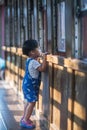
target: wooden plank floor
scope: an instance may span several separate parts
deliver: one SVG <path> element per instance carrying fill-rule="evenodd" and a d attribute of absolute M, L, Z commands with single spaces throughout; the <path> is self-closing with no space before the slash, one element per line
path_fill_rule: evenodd
<path fill-rule="evenodd" d="M 23 105 L 22 101 L 23 102 L 17 95 L 14 90 L 9 84 L 10 83 L 6 83 L 6 81 L 0 81 L 0 130 L 26 130 L 28 129 L 22 128 L 19 126 L 19 122 L 22 116 L 23 112 Z M 32 119 L 34 122 L 36 126 L 37 127 L 33 130 L 46 130 L 46 129 L 35 116 L 35 115 L 33 112 Z"/>

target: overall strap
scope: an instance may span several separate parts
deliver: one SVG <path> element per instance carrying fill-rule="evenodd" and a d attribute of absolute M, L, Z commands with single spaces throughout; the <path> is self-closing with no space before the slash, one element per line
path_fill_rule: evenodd
<path fill-rule="evenodd" d="M 34 59 L 30 58 L 26 60 L 26 73 L 29 73 L 28 68 L 28 66 L 31 60 L 32 60 Z"/>

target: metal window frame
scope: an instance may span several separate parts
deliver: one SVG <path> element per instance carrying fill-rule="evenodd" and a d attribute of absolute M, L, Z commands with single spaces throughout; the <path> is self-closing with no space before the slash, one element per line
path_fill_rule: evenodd
<path fill-rule="evenodd" d="M 81 12 L 80 16 L 83 17 L 86 15 L 87 15 L 87 9 L 81 9 L 81 10 L 80 14 Z"/>

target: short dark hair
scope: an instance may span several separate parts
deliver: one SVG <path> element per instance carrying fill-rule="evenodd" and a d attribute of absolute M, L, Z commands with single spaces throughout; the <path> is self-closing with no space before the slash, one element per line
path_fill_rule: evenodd
<path fill-rule="evenodd" d="M 36 40 L 30 39 L 31 40 L 26 40 L 23 45 L 22 50 L 23 54 L 28 56 L 30 51 L 31 51 L 38 47 L 38 44 Z"/>

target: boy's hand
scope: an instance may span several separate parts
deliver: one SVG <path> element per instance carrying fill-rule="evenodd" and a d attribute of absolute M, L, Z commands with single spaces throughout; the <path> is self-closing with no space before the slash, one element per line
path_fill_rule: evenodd
<path fill-rule="evenodd" d="M 42 58 L 45 54 L 46 55 L 51 54 L 48 52 L 44 52 L 46 53 L 41 53 Z"/>
<path fill-rule="evenodd" d="M 44 55 L 46 55 L 51 54 L 49 52 L 45 52 Z"/>

